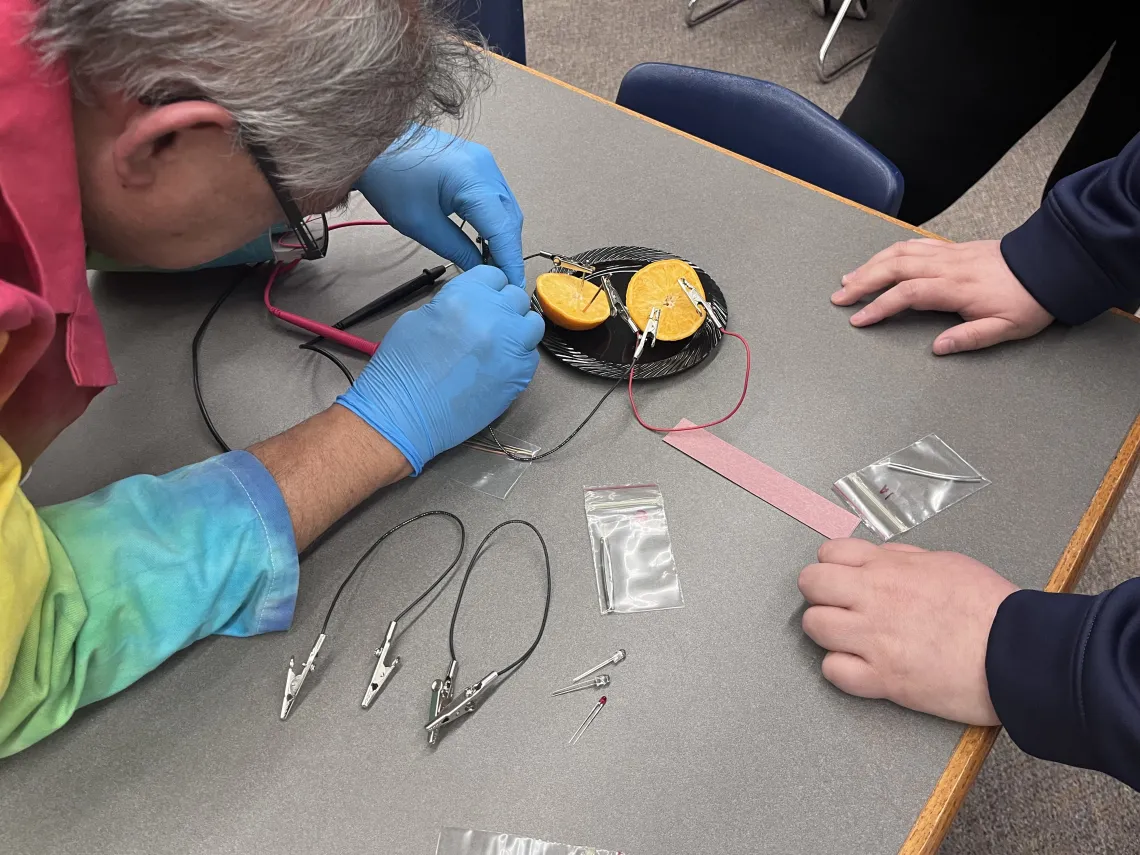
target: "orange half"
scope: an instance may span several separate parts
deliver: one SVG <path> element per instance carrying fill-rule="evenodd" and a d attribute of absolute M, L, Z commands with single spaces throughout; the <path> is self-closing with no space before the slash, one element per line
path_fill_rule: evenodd
<path fill-rule="evenodd" d="M 693 305 L 678 282 L 679 278 L 685 278 L 704 299 L 705 294 L 702 284 L 695 270 L 687 263 L 678 259 L 668 259 L 651 263 L 635 273 L 628 284 L 625 301 L 631 317 L 640 329 L 645 330 L 651 310 L 655 307 L 662 309 L 656 338 L 662 341 L 678 341 L 689 337 L 699 330 L 704 321 L 703 313 Z"/>
<path fill-rule="evenodd" d="M 598 286 L 570 274 L 550 272 L 537 276 L 535 292 L 545 317 L 557 326 L 570 330 L 585 330 L 600 326 L 610 315 L 610 304 L 605 292 L 598 293 Z"/>

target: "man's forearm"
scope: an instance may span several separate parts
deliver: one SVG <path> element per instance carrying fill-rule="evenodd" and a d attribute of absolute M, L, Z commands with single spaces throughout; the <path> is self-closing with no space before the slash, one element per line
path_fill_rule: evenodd
<path fill-rule="evenodd" d="M 1105 772 L 1140 790 L 1140 644 L 1140 579 L 1133 579 L 1097 596 L 1017 591 L 1001 604 L 989 635 L 986 668 L 991 699 L 999 718 L 1016 744 L 1030 754 L 1049 760 Z"/>
<path fill-rule="evenodd" d="M 1140 134 L 1115 158 L 1064 178 L 1052 190 L 1039 210 L 1022 226 L 1002 238 L 1001 250 L 1010 269 L 1041 306 L 1062 323 L 1076 324 L 1084 322 L 1114 306 L 1130 308 L 1139 296 L 1135 272 L 1140 264 Z"/>
<path fill-rule="evenodd" d="M 354 414 L 341 406 L 335 405 L 283 433 L 252 446 L 249 451 L 257 457 L 276 480 L 289 510 L 298 551 L 302 551 L 334 522 L 381 487 L 394 483 L 410 474 L 412 469 L 402 454 L 379 434 Z"/>

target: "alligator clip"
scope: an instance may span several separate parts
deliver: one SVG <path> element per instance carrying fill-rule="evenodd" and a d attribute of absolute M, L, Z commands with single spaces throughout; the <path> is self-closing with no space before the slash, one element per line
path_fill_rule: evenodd
<path fill-rule="evenodd" d="M 279 718 L 283 721 L 287 719 L 308 675 L 315 670 L 315 661 L 327 636 L 322 632 L 318 637 L 299 673 L 294 671 L 295 659 L 290 657 L 285 691 Z"/>
<path fill-rule="evenodd" d="M 723 329 L 726 324 L 726 320 L 722 318 L 717 307 L 700 295 L 696 288 L 683 277 L 678 279 L 678 283 L 696 310 L 703 313 L 706 322 L 711 322 L 719 329 Z"/>
<path fill-rule="evenodd" d="M 438 718 L 452 698 L 455 678 L 457 674 L 458 663 L 453 659 L 444 680 L 435 680 L 432 684 L 432 690 L 430 716 L 432 721 Z M 437 745 L 439 734 L 439 729 L 429 729 L 428 740 L 429 746 Z"/>
<path fill-rule="evenodd" d="M 634 363 L 638 360 L 642 354 L 647 343 L 649 343 L 651 347 L 655 346 L 657 338 L 657 331 L 660 323 L 661 311 L 661 307 L 654 307 L 650 312 L 648 320 L 644 332 L 640 333 L 633 357 Z"/>
<path fill-rule="evenodd" d="M 610 303 L 610 316 L 620 318 L 629 326 L 635 337 L 640 334 L 640 330 L 629 314 L 628 308 L 615 287 L 609 274 L 604 272 L 600 276 L 600 286 L 606 293 Z"/>
<path fill-rule="evenodd" d="M 389 663 L 388 660 L 397 623 L 394 619 L 389 625 L 382 647 L 375 649 L 375 655 L 378 660 L 373 671 L 370 682 L 363 696 L 362 707 L 368 709 L 381 691 L 385 683 L 395 670 L 400 661 L 398 656 Z"/>
<path fill-rule="evenodd" d="M 461 699 L 445 710 L 426 725 L 425 729 L 429 731 L 436 731 L 477 710 L 479 698 L 498 682 L 499 676 L 498 672 L 492 671 L 480 681 L 466 688 Z"/>
<path fill-rule="evenodd" d="M 535 255 L 550 260 L 556 267 L 560 267 L 574 271 L 582 275 L 589 275 L 594 273 L 596 268 L 590 265 L 578 263 L 571 260 L 564 256 L 543 251 L 538 251 Z"/>

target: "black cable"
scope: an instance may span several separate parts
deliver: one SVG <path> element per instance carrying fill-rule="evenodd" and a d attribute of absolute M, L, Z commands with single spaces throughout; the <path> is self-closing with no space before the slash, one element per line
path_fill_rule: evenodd
<path fill-rule="evenodd" d="M 418 297 L 420 293 L 434 285 L 446 272 L 448 268 L 455 265 L 449 264 L 423 269 L 420 274 L 385 293 L 332 325 L 334 329 L 347 330 L 378 315 L 388 313 L 400 305 Z M 305 346 L 317 344 L 324 340 L 324 336 L 317 335 L 304 344 L 299 346 L 303 349 L 312 349 Z"/>
<path fill-rule="evenodd" d="M 450 622 L 448 643 L 452 662 L 459 662 L 455 650 L 454 635 L 457 618 L 470 575 L 492 536 L 502 528 L 515 524 L 526 526 L 534 532 L 543 550 L 547 583 L 544 610 L 537 636 L 527 650 L 516 660 L 504 668 L 497 671 L 500 677 L 504 677 L 525 663 L 537 647 L 544 633 L 550 609 L 552 581 L 550 558 L 547 546 L 541 532 L 529 521 L 514 519 L 501 523 L 493 528 L 478 546 L 465 572 Z"/>
<path fill-rule="evenodd" d="M 250 275 L 250 271 L 242 270 L 232 283 L 222 293 L 207 313 L 196 332 L 192 341 L 192 367 L 193 387 L 197 404 L 203 419 L 214 440 L 223 452 L 228 452 L 232 449 L 223 439 L 212 421 L 205 403 L 201 389 L 199 365 L 200 359 L 200 346 L 205 333 L 212 319 L 223 304 L 232 294 Z"/>
<path fill-rule="evenodd" d="M 395 618 L 396 622 L 400 621 L 427 597 L 445 580 L 458 565 L 465 547 L 466 530 L 462 522 L 456 515 L 446 511 L 436 510 L 418 514 L 401 522 L 377 538 L 361 556 L 342 582 L 335 594 L 323 621 L 321 633 L 326 635 L 329 622 L 339 599 L 348 584 L 359 569 L 374 551 L 389 537 L 406 525 L 428 517 L 441 516 L 450 518 L 459 526 L 461 538 L 460 547 L 454 559 L 444 572 L 418 597 Z"/>
<path fill-rule="evenodd" d="M 506 448 L 500 441 L 491 427 L 487 427 L 487 432 L 491 439 L 502 453 L 510 459 L 521 462 L 532 462 L 546 458 L 565 447 L 570 441 L 574 439 L 598 411 L 608 398 L 617 388 L 625 383 L 625 378 L 620 378 L 605 393 L 586 417 L 564 440 L 554 447 L 544 452 L 533 456 L 517 455 Z"/>
<path fill-rule="evenodd" d="M 351 372 L 339 358 L 330 352 L 313 343 L 307 342 L 299 345 L 299 349 L 312 351 L 321 355 L 333 363 L 342 373 L 346 378 L 350 385 L 354 383 L 355 378 Z"/>
<path fill-rule="evenodd" d="M 226 288 L 204 317 L 192 341 L 192 373 L 194 394 L 201 416 L 215 442 L 223 453 L 233 450 L 222 437 L 213 422 L 203 397 L 200 378 L 200 350 L 202 341 L 211 321 L 220 308 L 239 286 L 245 282 L 258 269 L 254 267 L 253 271 L 242 270 L 232 284 Z M 351 385 L 355 379 L 350 371 L 341 360 L 331 353 L 314 344 L 304 343 L 299 348 L 313 351 L 331 361 L 342 373 Z"/>

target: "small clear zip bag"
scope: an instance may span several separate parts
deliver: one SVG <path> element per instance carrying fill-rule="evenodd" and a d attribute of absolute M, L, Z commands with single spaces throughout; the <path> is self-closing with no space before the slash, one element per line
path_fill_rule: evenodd
<path fill-rule="evenodd" d="M 585 508 L 599 599 L 601 614 L 629 613 L 677 608 L 684 606 L 679 578 L 673 554 L 662 494 L 656 484 L 584 488 Z"/>
<path fill-rule="evenodd" d="M 833 485 L 833 489 L 860 518 L 865 525 L 885 540 L 892 539 L 992 483 L 934 434 L 930 434 L 916 442 L 840 479 Z"/>

